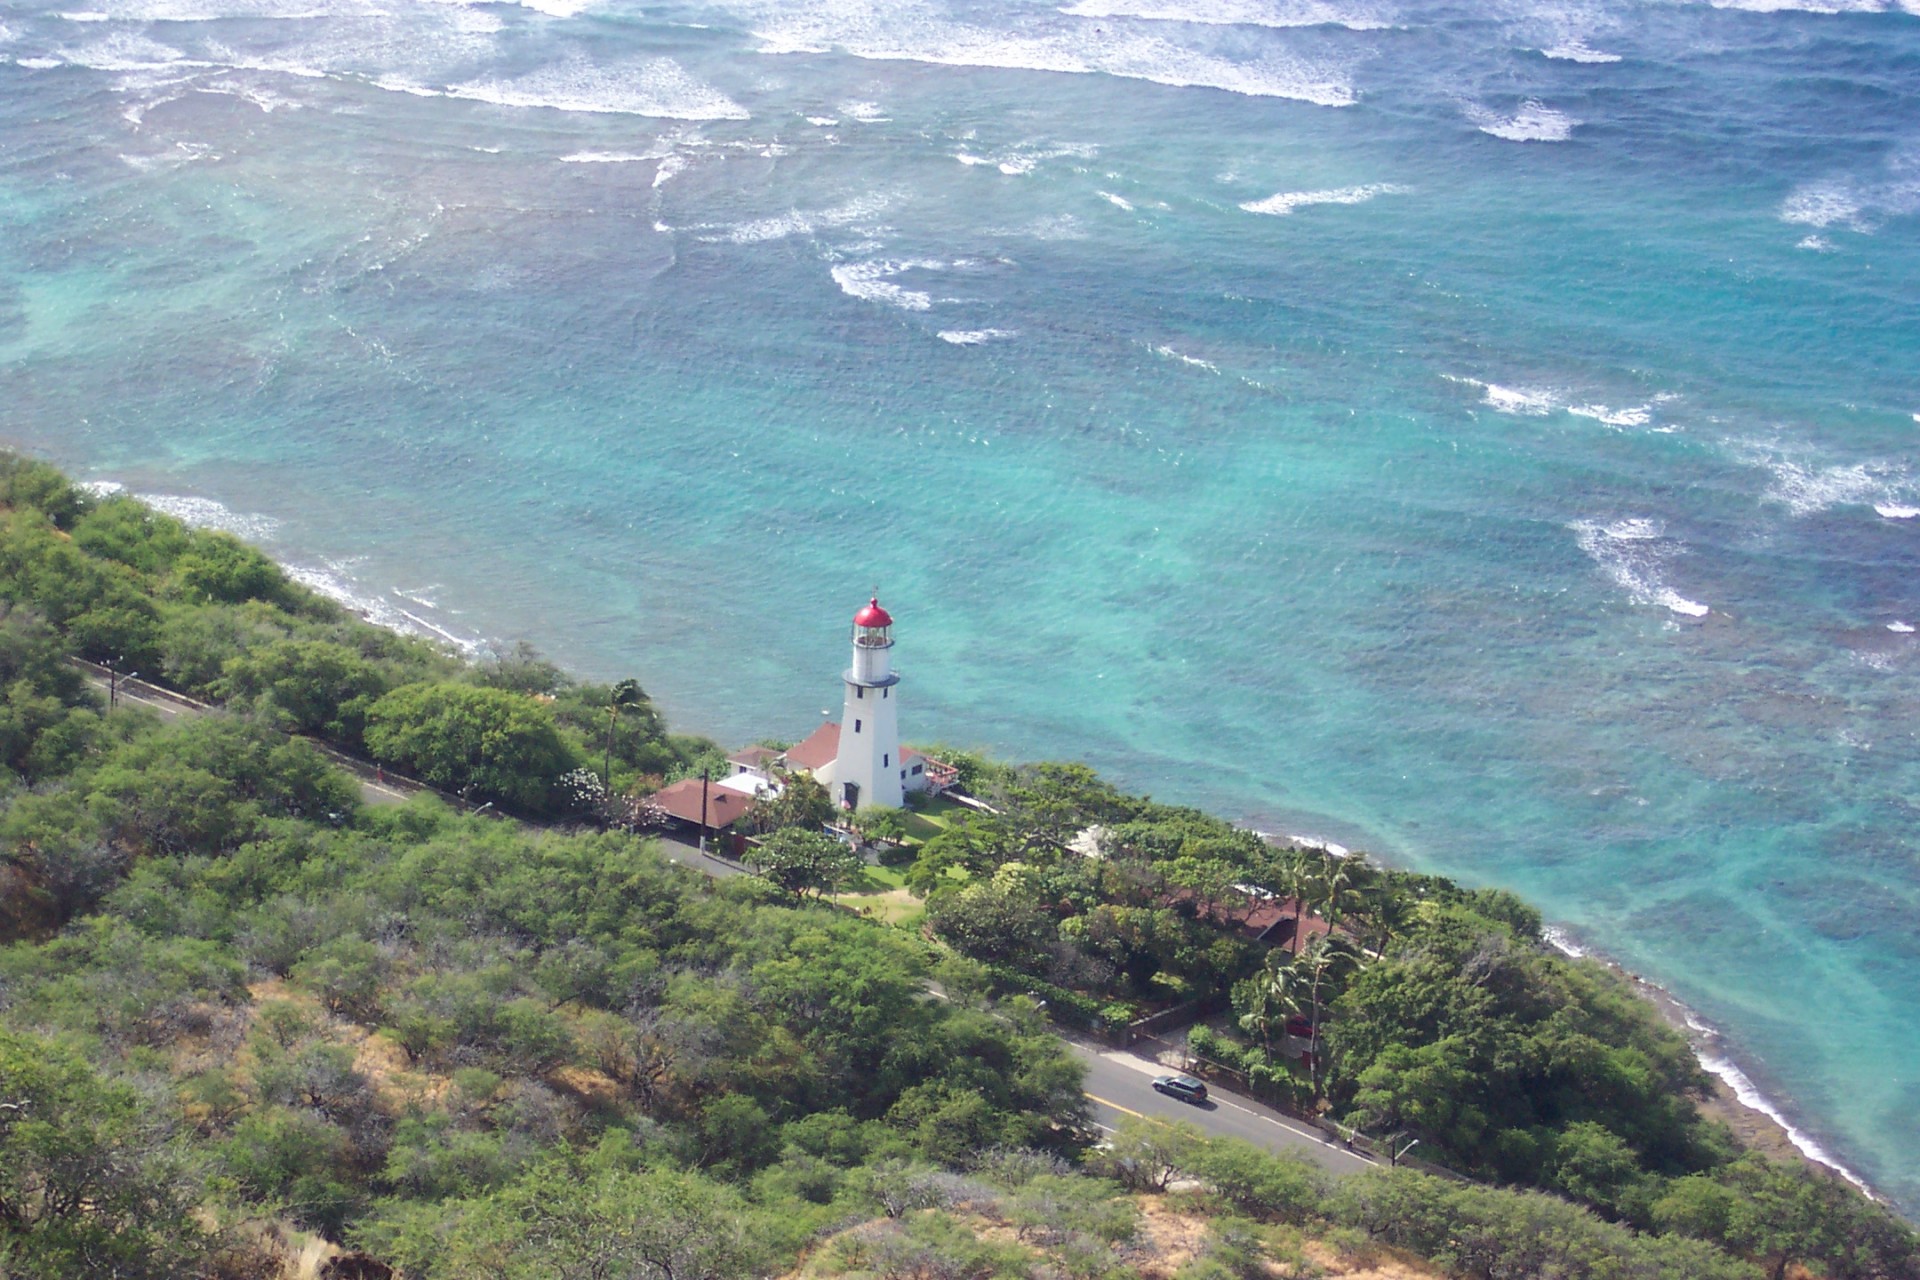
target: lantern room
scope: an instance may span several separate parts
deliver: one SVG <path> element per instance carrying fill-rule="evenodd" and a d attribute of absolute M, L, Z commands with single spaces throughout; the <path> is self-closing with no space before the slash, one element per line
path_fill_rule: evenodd
<path fill-rule="evenodd" d="M 886 610 L 879 605 L 875 596 L 855 614 L 853 621 L 855 645 L 864 648 L 885 648 L 891 646 L 890 630 L 893 620 Z"/>

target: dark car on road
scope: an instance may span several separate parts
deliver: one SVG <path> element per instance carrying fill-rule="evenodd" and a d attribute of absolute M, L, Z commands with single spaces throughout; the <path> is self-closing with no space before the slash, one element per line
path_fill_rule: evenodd
<path fill-rule="evenodd" d="M 1206 1101 L 1208 1095 L 1206 1085 L 1192 1076 L 1182 1074 L 1160 1076 L 1154 1079 L 1152 1087 L 1158 1092 L 1183 1100 L 1197 1103 Z"/>

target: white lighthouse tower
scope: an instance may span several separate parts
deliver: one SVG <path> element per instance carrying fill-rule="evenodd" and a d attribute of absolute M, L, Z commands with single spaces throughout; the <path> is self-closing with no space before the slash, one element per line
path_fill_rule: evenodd
<path fill-rule="evenodd" d="M 897 702 L 891 695 L 900 678 L 890 667 L 892 619 L 874 597 L 853 616 L 852 663 L 844 675 L 845 701 L 837 754 L 832 766 L 832 797 L 848 809 L 874 805 L 899 807 L 903 800 L 902 774 L 904 770 L 898 733 Z"/>

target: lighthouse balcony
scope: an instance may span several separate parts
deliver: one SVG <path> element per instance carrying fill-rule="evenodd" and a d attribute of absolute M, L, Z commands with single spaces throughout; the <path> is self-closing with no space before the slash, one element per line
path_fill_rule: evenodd
<path fill-rule="evenodd" d="M 849 685 L 866 688 L 887 688 L 898 684 L 900 677 L 896 672 L 877 675 L 861 672 L 851 668 L 843 673 L 843 679 Z"/>

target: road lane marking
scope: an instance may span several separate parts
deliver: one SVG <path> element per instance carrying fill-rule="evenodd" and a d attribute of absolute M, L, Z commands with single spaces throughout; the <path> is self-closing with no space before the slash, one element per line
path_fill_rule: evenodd
<path fill-rule="evenodd" d="M 1086 1097 L 1095 1102 L 1136 1118 L 1144 1118 L 1143 1113 L 1090 1093 L 1084 1093 Z"/>

